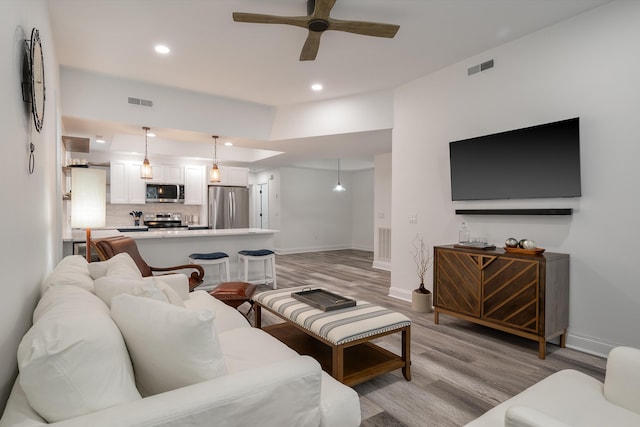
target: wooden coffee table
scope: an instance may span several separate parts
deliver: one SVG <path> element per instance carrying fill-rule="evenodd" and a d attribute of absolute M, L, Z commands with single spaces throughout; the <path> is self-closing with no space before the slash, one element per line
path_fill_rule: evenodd
<path fill-rule="evenodd" d="M 410 364 L 410 319 L 403 315 L 365 302 L 359 301 L 355 307 L 327 312 L 323 312 L 289 296 L 292 293 L 309 287 L 300 287 L 263 292 L 254 297 L 255 319 L 255 327 L 263 329 L 299 353 L 314 357 L 329 374 L 346 385 L 352 386 L 401 368 L 406 381 L 411 381 Z M 400 333 L 402 342 L 399 355 L 374 344 L 372 340 L 395 333 Z M 262 327 L 262 308 L 283 320 L 285 322 Z"/>

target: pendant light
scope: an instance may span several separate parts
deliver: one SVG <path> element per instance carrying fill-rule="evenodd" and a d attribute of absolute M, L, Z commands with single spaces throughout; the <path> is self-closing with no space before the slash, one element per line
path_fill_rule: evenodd
<path fill-rule="evenodd" d="M 221 178 L 220 177 L 220 171 L 218 167 L 217 154 L 217 139 L 218 137 L 219 136 L 216 135 L 212 136 L 214 139 L 214 150 L 213 165 L 211 170 L 210 171 L 210 182 L 220 182 Z"/>
<path fill-rule="evenodd" d="M 140 179 L 153 179 L 153 172 L 152 168 L 148 159 L 148 132 L 150 128 L 145 126 L 141 128 L 145 131 L 145 155 L 143 163 L 141 167 Z"/>
<path fill-rule="evenodd" d="M 340 180 L 340 159 L 338 159 L 337 164 L 338 166 L 337 170 L 338 174 L 337 179 L 337 184 L 333 189 L 332 191 L 337 192 L 342 192 L 346 191 L 346 188 L 341 185 Z"/>

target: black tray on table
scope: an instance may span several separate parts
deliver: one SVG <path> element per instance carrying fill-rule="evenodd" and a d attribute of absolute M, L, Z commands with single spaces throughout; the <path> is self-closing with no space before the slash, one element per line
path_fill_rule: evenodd
<path fill-rule="evenodd" d="M 292 293 L 291 297 L 323 311 L 328 311 L 341 309 L 356 306 L 356 301 L 322 289 L 311 289 Z"/>

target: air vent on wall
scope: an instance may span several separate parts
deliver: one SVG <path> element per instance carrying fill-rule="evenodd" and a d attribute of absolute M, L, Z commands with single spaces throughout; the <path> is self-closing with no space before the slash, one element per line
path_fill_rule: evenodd
<path fill-rule="evenodd" d="M 128 103 L 130 104 L 142 106 L 147 107 L 153 107 L 153 101 L 149 100 L 141 99 L 140 98 L 128 97 Z"/>
<path fill-rule="evenodd" d="M 468 68 L 468 76 L 481 72 L 494 67 L 494 60 L 492 59 L 479 64 Z"/>

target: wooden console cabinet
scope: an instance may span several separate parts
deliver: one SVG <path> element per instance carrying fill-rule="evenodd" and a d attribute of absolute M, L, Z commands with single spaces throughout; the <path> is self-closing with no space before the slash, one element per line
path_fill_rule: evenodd
<path fill-rule="evenodd" d="M 558 253 L 545 253 L 538 255 L 527 255 L 507 253 L 502 249 L 486 250 L 456 247 L 450 245 L 434 247 L 434 323 L 438 325 L 440 313 L 453 316 L 539 342 L 539 358 L 545 359 L 547 340 L 560 336 L 560 346 L 564 348 L 568 323 L 569 281 L 569 255 Z"/>

